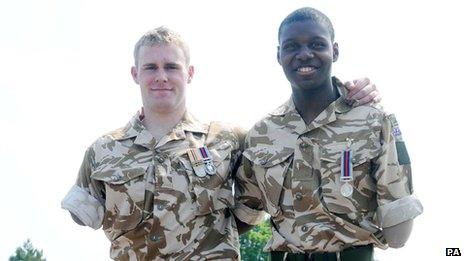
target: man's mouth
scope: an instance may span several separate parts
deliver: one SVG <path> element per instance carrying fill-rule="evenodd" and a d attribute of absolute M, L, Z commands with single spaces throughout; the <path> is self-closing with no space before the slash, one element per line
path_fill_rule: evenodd
<path fill-rule="evenodd" d="M 151 88 L 152 91 L 170 91 L 173 89 L 167 88 Z"/>
<path fill-rule="evenodd" d="M 317 68 L 312 66 L 305 66 L 303 67 L 298 67 L 296 71 L 297 71 L 298 74 L 303 75 L 309 75 L 313 73 L 317 70 Z"/>

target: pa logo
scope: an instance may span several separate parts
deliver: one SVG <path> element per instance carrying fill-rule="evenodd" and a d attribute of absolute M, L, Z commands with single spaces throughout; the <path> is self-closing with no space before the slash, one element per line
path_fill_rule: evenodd
<path fill-rule="evenodd" d="M 459 248 L 446 248 L 446 256 L 461 256 L 461 253 Z"/>

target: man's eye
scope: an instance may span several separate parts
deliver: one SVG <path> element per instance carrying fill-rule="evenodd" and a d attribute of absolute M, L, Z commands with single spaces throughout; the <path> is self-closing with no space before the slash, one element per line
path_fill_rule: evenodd
<path fill-rule="evenodd" d="M 298 48 L 297 44 L 293 43 L 287 43 L 289 44 L 285 44 L 283 47 L 283 50 L 288 51 L 292 51 L 297 49 Z"/>
<path fill-rule="evenodd" d="M 156 70 L 156 66 L 145 66 L 144 69 L 147 70 Z"/>
<path fill-rule="evenodd" d="M 178 66 L 176 65 L 168 65 L 167 64 L 166 69 L 173 70 L 178 69 Z"/>
<path fill-rule="evenodd" d="M 327 46 L 323 43 L 321 42 L 314 42 L 316 43 L 312 43 L 311 46 L 312 48 L 317 49 L 323 49 Z"/>

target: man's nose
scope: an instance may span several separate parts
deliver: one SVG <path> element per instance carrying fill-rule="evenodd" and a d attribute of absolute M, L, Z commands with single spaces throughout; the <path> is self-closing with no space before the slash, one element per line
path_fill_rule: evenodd
<path fill-rule="evenodd" d="M 158 70 L 158 71 L 155 76 L 155 82 L 164 82 L 164 84 L 168 80 L 166 72 L 163 70 Z"/>
<path fill-rule="evenodd" d="M 300 60 L 305 60 L 309 59 L 314 58 L 314 55 L 311 49 L 305 46 L 303 46 L 297 54 L 296 58 Z"/>

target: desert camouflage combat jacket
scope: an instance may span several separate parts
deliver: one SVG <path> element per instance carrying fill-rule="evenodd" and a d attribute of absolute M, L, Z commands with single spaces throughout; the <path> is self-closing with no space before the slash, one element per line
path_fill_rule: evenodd
<path fill-rule="evenodd" d="M 101 225 L 111 243 L 110 256 L 116 260 L 190 260 L 223 259 L 234 260 L 239 258 L 238 236 L 234 218 L 229 209 L 235 204 L 232 191 L 234 165 L 240 155 L 240 137 L 244 137 L 243 131 L 217 123 L 207 125 L 201 124 L 187 112 L 180 123 L 175 126 L 171 132 L 158 141 L 144 128 L 138 114 L 124 127 L 100 138 L 87 150 L 75 185 L 62 202 L 62 206 L 76 216 L 85 224 L 97 230 Z M 188 150 L 204 147 L 208 148 L 214 167 L 210 167 L 210 174 L 205 173 L 202 164 L 193 166 Z"/>
<path fill-rule="evenodd" d="M 291 99 L 255 125 L 249 132 L 246 139 L 243 162 L 237 175 L 236 188 L 236 204 L 242 207 L 234 213 L 241 220 L 250 224 L 257 224 L 263 211 L 270 213 L 273 235 L 264 250 L 271 251 L 302 252 L 336 252 L 351 246 L 368 244 L 372 243 L 381 248 L 387 247 L 382 235 L 382 228 L 389 227 L 414 218 L 422 212 L 422 204 L 413 196 L 410 162 L 395 118 L 378 108 L 367 106 L 351 107 L 340 97 L 318 115 L 316 119 L 307 126 L 304 122 Z M 341 155 L 348 147 L 351 151 L 352 173 L 353 181 L 349 182 L 353 189 L 352 195 L 346 196 L 341 195 Z"/>

